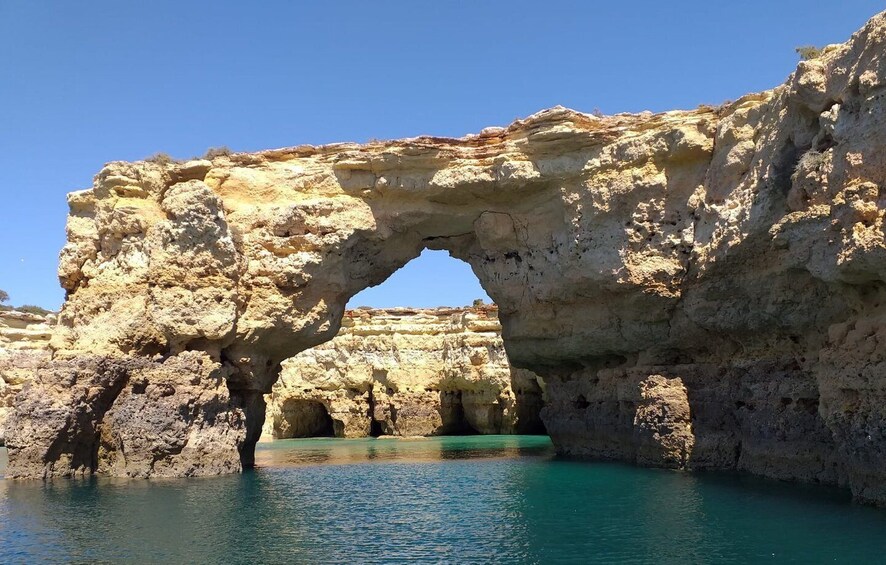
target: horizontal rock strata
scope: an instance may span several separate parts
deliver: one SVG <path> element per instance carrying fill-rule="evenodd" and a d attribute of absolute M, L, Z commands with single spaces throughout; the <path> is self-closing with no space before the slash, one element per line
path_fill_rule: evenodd
<path fill-rule="evenodd" d="M 20 392 L 25 382 L 29 381 L 41 365 L 45 365 L 51 357 L 49 345 L 56 320 L 56 314 L 50 314 L 46 316 L 12 310 L 0 310 L 0 446 L 5 440 L 7 421 L 13 410 L 16 395 Z"/>
<path fill-rule="evenodd" d="M 68 295 L 53 342 L 55 368 L 24 388 L 7 436 L 12 476 L 30 477 L 100 471 L 125 475 L 216 473 L 249 465 L 264 421 L 265 402 L 284 360 L 337 335 L 349 297 L 380 282 L 426 248 L 443 249 L 468 262 L 499 310 L 503 339 L 512 364 L 543 376 L 550 400 L 542 416 L 559 451 L 680 468 L 743 469 L 768 476 L 848 485 L 859 500 L 886 503 L 886 248 L 884 237 L 886 148 L 886 15 L 880 14 L 843 45 L 828 46 L 817 59 L 802 62 L 782 86 L 715 108 L 600 118 L 558 107 L 460 140 L 426 137 L 398 141 L 291 148 L 184 162 L 109 163 L 96 177 L 92 189 L 71 194 L 68 242 L 61 254 L 60 277 Z"/>
<path fill-rule="evenodd" d="M 504 347 L 495 305 L 471 308 L 395 309 L 360 309 L 346 311 L 337 337 L 284 361 L 280 377 L 267 397 L 267 415 L 262 436 L 269 438 L 308 437 L 312 436 L 361 437 L 384 435 L 418 435 L 540 433 L 545 432 L 538 415 L 543 403 L 543 390 L 535 373 L 510 367 Z"/>

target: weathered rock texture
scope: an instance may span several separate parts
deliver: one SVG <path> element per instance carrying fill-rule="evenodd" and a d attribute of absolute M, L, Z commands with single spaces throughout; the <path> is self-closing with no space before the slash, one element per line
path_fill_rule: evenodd
<path fill-rule="evenodd" d="M 12 412 L 16 395 L 20 392 L 24 383 L 31 379 L 38 367 L 46 363 L 51 355 L 49 345 L 56 318 L 55 313 L 44 316 L 12 310 L 0 310 L 0 446 L 5 440 L 7 419 Z"/>
<path fill-rule="evenodd" d="M 29 477 L 91 471 L 138 475 L 220 472 L 249 465 L 264 419 L 264 402 L 283 360 L 335 336 L 348 299 L 363 288 L 379 283 L 425 248 L 444 249 L 469 263 L 498 308 L 510 362 L 543 376 L 550 401 L 542 415 L 559 451 L 685 468 L 741 469 L 764 475 L 849 485 L 858 499 L 886 503 L 886 191 L 886 14 L 877 15 L 845 45 L 830 46 L 819 59 L 801 62 L 784 85 L 717 108 L 600 118 L 558 108 L 464 139 L 418 138 L 400 141 L 291 148 L 175 164 L 111 163 L 98 174 L 92 189 L 70 195 L 69 240 L 61 255 L 60 277 L 68 295 L 54 343 L 56 364 L 23 392 L 7 437 L 11 476 Z"/>
<path fill-rule="evenodd" d="M 267 438 L 305 437 L 323 435 L 342 437 L 365 437 L 373 435 L 434 435 L 460 433 L 504 434 L 544 432 L 538 415 L 543 403 L 543 390 L 535 373 L 510 367 L 504 347 L 495 305 L 470 308 L 396 309 L 360 309 L 346 311 L 337 337 L 282 362 L 281 376 L 267 398 L 267 414 L 263 434 Z"/>

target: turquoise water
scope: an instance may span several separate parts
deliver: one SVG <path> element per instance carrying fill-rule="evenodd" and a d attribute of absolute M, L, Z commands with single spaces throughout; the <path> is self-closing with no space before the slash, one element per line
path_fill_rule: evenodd
<path fill-rule="evenodd" d="M 99 479 L 40 482 L 0 481 L 0 562 L 68 561 L 81 562 L 295 563 L 434 562 L 555 563 L 559 562 L 654 563 L 886 563 L 886 511 L 851 504 L 845 492 L 721 474 L 691 474 L 605 463 L 555 460 L 548 438 L 535 436 L 477 436 L 408 440 L 377 439 L 355 440 L 325 439 L 280 441 L 259 446 L 256 471 L 234 476 L 177 480 L 137 480 Z"/>

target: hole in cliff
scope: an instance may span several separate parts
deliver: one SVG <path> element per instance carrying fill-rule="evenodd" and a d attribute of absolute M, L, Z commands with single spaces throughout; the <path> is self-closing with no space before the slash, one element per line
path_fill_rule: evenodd
<path fill-rule="evenodd" d="M 280 415 L 274 423 L 274 438 L 279 439 L 317 437 L 336 437 L 334 422 L 324 404 L 317 401 L 297 399 L 287 399 L 280 408 Z"/>
<path fill-rule="evenodd" d="M 370 386 L 368 393 L 368 415 L 370 423 L 369 436 L 376 438 L 385 435 L 385 427 L 383 423 L 376 418 L 376 401 L 373 388 Z M 378 377 L 378 372 L 374 370 L 374 377 Z"/>
<path fill-rule="evenodd" d="M 380 422 L 374 418 L 371 418 L 370 423 L 370 431 L 369 433 L 370 437 L 379 437 L 384 435 L 384 431 L 381 422 Z"/>
<path fill-rule="evenodd" d="M 467 417 L 463 403 L 463 395 L 462 391 L 445 391 L 440 393 L 440 413 L 442 422 L 437 435 L 475 435 L 480 432 L 472 426 Z"/>
<path fill-rule="evenodd" d="M 581 410 L 585 410 L 590 406 L 590 402 L 588 402 L 584 395 L 579 395 L 572 403 L 574 408 Z"/>
<path fill-rule="evenodd" d="M 481 299 L 488 305 L 491 301 L 467 262 L 451 257 L 446 251 L 434 251 L 425 249 L 420 255 L 397 270 L 381 283 L 367 288 L 352 297 L 348 304 L 348 309 L 361 308 L 392 308 L 397 307 L 428 308 L 440 306 L 458 307 L 468 305 L 473 299 Z"/>
<path fill-rule="evenodd" d="M 497 311 L 467 263 L 449 256 L 445 251 L 426 251 L 394 273 L 382 284 L 364 290 L 349 300 L 338 336 L 285 362 L 283 371 L 268 398 L 269 412 L 282 422 L 270 434 L 266 427 L 266 436 L 278 438 L 320 436 L 355 437 L 401 435 L 547 434 L 540 415 L 546 397 L 536 373 L 511 367 L 502 340 Z M 444 246 L 451 240 L 440 236 L 428 244 Z M 380 269 L 388 259 L 376 259 L 370 269 Z M 334 406 L 336 419 L 331 419 L 323 406 Z M 286 395 L 298 395 L 299 403 L 286 401 Z M 513 255 L 510 259 L 526 262 L 529 258 Z M 375 273 L 369 277 L 378 280 L 383 273 Z M 510 371 L 510 383 L 501 378 Z"/>

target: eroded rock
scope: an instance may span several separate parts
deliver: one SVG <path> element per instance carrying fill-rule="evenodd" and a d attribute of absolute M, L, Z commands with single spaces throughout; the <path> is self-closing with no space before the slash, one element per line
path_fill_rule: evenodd
<path fill-rule="evenodd" d="M 40 315 L 12 310 L 0 310 L 0 446 L 5 442 L 7 421 L 14 408 L 16 395 L 20 392 L 24 384 L 29 381 L 38 369 L 49 361 L 51 354 L 49 344 L 53 334 L 53 328 L 56 322 L 56 314 Z"/>
<path fill-rule="evenodd" d="M 263 434 L 268 438 L 307 437 L 313 436 L 364 437 L 375 435 L 434 435 L 460 433 L 502 434 L 544 432 L 539 416 L 544 394 L 536 374 L 510 366 L 505 352 L 495 305 L 470 308 L 410 309 L 406 308 L 347 310 L 337 337 L 284 361 L 280 378 L 267 396 L 268 408 Z"/>
<path fill-rule="evenodd" d="M 140 476 L 158 472 L 146 462 L 162 461 L 162 474 L 190 473 L 189 453 L 177 438 L 199 434 L 206 457 L 239 451 L 242 464 L 248 466 L 264 420 L 264 394 L 271 392 L 282 361 L 336 335 L 349 297 L 383 280 L 426 248 L 443 249 L 468 262 L 500 310 L 503 338 L 512 364 L 543 376 L 551 401 L 543 416 L 558 449 L 669 466 L 744 469 L 763 475 L 849 485 L 859 499 L 885 503 L 886 461 L 881 343 L 884 322 L 886 133 L 886 15 L 880 13 L 843 45 L 829 46 L 818 60 L 801 62 L 782 87 L 743 97 L 726 107 L 598 118 L 558 107 L 464 139 L 421 138 L 356 145 L 307 146 L 218 157 L 198 164 L 110 163 L 99 173 L 91 189 L 70 195 L 69 241 L 61 255 L 60 276 L 68 295 L 53 342 L 57 365 L 22 393 L 10 438 L 10 466 L 19 477 L 70 473 L 75 470 L 130 473 L 128 465 L 99 465 L 97 436 L 113 421 L 115 441 L 133 442 Z M 122 409 L 134 372 L 125 370 L 122 385 L 89 356 L 125 365 L 150 361 L 182 401 L 147 395 L 137 410 Z M 188 399 L 194 406 L 167 431 L 146 422 Z M 207 473 L 239 468 L 224 454 Z M 177 363 L 183 368 L 177 375 L 157 367 Z M 71 381 L 61 389 L 51 375 Z M 206 360 L 197 370 L 191 354 Z"/>

